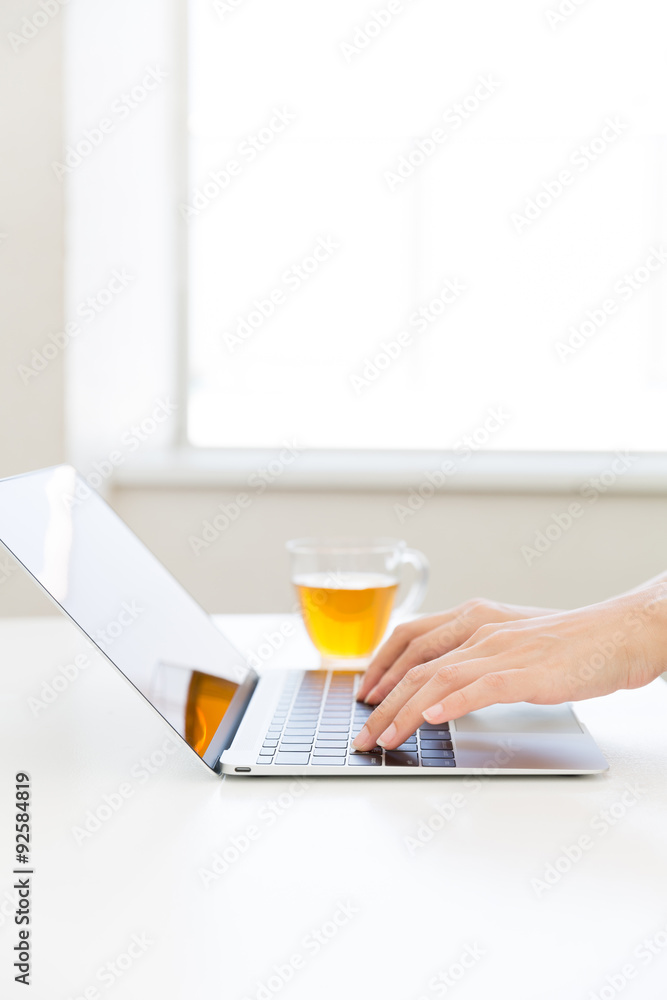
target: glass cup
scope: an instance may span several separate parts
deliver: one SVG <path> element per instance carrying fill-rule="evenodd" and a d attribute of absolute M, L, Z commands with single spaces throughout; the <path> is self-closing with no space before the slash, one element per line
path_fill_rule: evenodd
<path fill-rule="evenodd" d="M 286 542 L 291 559 L 291 579 L 297 592 L 305 626 L 314 645 L 321 655 L 325 668 L 356 669 L 365 667 L 385 633 L 398 588 L 403 565 L 413 565 L 417 575 L 396 613 L 402 615 L 412 613 L 420 607 L 426 592 L 428 580 L 428 561 L 421 552 L 407 547 L 404 541 L 387 538 L 304 538 Z"/>

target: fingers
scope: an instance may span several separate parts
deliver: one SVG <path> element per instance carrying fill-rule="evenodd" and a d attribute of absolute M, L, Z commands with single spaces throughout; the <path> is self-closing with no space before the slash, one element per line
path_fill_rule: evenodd
<path fill-rule="evenodd" d="M 370 716 L 353 743 L 354 748 L 360 750 L 366 750 L 376 746 L 377 738 L 393 720 L 400 709 L 426 682 L 438 668 L 437 662 L 432 664 L 423 664 L 413 667 Z"/>
<path fill-rule="evenodd" d="M 379 704 L 412 667 L 435 660 L 456 648 L 462 648 L 461 644 L 477 631 L 476 626 L 469 618 L 459 617 L 412 639 L 401 653 L 378 680 L 365 697 L 366 702 L 370 704 Z"/>
<path fill-rule="evenodd" d="M 408 672 L 371 715 L 352 745 L 359 750 L 371 749 L 380 740 L 387 749 L 397 747 L 423 723 L 423 712 L 457 688 L 465 687 L 491 669 L 490 663 L 495 663 L 495 669 L 502 669 L 504 664 L 503 656 L 484 657 L 470 652 L 463 661 L 444 658 L 411 668 Z M 449 657 L 460 657 L 457 651 Z"/>
<path fill-rule="evenodd" d="M 489 659 L 469 662 L 465 673 L 471 680 L 462 687 L 452 692 L 450 682 L 437 673 L 400 709 L 384 731 L 377 737 L 376 742 L 386 749 L 394 749 L 406 740 L 422 723 L 424 719 L 432 723 L 450 721 L 470 712 L 493 704 L 517 702 L 529 700 L 534 689 L 534 679 L 529 671 L 501 664 L 498 656 Z M 425 707 L 435 696 L 439 699 L 430 707 Z"/>
<path fill-rule="evenodd" d="M 480 625 L 495 618 L 494 605 L 479 599 L 474 599 L 440 614 L 425 617 L 398 626 L 377 653 L 367 670 L 357 694 L 357 700 L 378 703 L 408 670 L 412 666 L 440 656 L 454 649 L 471 637 Z M 405 662 L 397 665 L 399 658 L 407 652 L 409 645 L 423 637 L 424 648 L 415 647 L 416 655 L 410 654 Z M 438 629 L 441 634 L 431 642 L 425 638 Z M 384 675 L 396 665 L 396 669 L 384 684 Z M 373 690 L 383 681 L 378 691 Z"/>
<path fill-rule="evenodd" d="M 367 669 L 357 694 L 357 700 L 364 701 L 369 693 L 377 684 L 385 673 L 403 653 L 411 641 L 421 635 L 428 632 L 452 615 L 456 612 L 446 612 L 442 614 L 428 616 L 397 626 L 389 638 L 380 648 Z"/>

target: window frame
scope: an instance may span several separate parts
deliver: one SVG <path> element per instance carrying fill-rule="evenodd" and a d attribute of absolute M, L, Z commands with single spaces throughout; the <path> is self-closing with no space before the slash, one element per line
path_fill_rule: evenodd
<path fill-rule="evenodd" d="M 465 459 L 459 451 L 306 449 L 270 483 L 270 489 L 302 491 L 334 490 L 368 492 L 416 492 L 456 493 L 577 494 L 592 479 L 611 475 L 618 454 L 610 452 L 540 452 L 473 450 Z M 175 317 L 174 337 L 164 338 L 165 367 L 171 371 L 173 397 L 178 407 L 167 440 L 145 449 L 131 461 L 127 461 L 114 472 L 113 484 L 130 487 L 216 487 L 242 490 L 254 472 L 280 460 L 280 449 L 240 448 L 202 448 L 189 443 L 187 428 L 189 367 L 188 292 L 188 232 L 186 220 L 178 213 L 172 231 L 175 243 L 171 250 L 174 284 L 170 294 Z M 190 37 L 187 0 L 171 0 L 174 82 L 172 162 L 168 168 L 179 205 L 188 199 L 188 68 Z M 630 466 L 600 493 L 667 495 L 667 452 L 633 454 Z M 84 453 L 78 446 L 75 421 L 70 421 L 68 452 L 77 465 L 84 463 Z M 440 483 L 430 481 L 428 474 L 453 465 L 455 469 Z"/>

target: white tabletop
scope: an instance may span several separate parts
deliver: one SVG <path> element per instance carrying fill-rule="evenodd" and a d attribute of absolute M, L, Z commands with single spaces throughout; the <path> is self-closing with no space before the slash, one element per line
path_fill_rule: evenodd
<path fill-rule="evenodd" d="M 431 780 L 348 778 L 219 778 L 206 772 L 185 746 L 163 753 L 169 730 L 64 619 L 7 621 L 0 624 L 2 663 L 2 823 L 0 827 L 0 995 L 38 1000 L 110 997 L 114 1000 L 267 1000 L 276 996 L 291 1000 L 482 998 L 565 1000 L 580 998 L 664 1000 L 667 980 L 667 687 L 661 679 L 644 689 L 579 704 L 578 711 L 612 764 L 607 775 L 586 777 L 435 777 Z M 17 771 L 30 773 L 33 799 L 32 991 L 13 982 L 12 947 L 18 942 L 11 891 L 15 855 L 12 804 Z M 221 620 L 229 636 L 244 651 L 256 651 L 289 620 L 273 616 L 234 616 Z M 265 659 L 265 668 L 317 665 L 306 639 L 297 628 L 277 653 Z M 91 664 L 56 683 L 57 696 L 42 708 L 36 703 L 78 654 L 87 654 Z"/>

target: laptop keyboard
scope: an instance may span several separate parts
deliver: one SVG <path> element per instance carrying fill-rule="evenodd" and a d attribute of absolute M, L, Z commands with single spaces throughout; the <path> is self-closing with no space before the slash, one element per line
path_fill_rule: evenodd
<path fill-rule="evenodd" d="M 426 723 L 398 749 L 387 751 L 377 747 L 366 752 L 353 751 L 351 744 L 372 712 L 372 707 L 356 702 L 355 693 L 362 674 L 345 671 L 321 671 L 307 671 L 298 687 L 293 682 L 284 689 L 267 732 L 257 761 L 257 765 L 313 765 L 337 767 L 374 767 L 391 766 L 414 767 L 456 767 L 455 756 L 448 723 L 433 725 Z"/>

